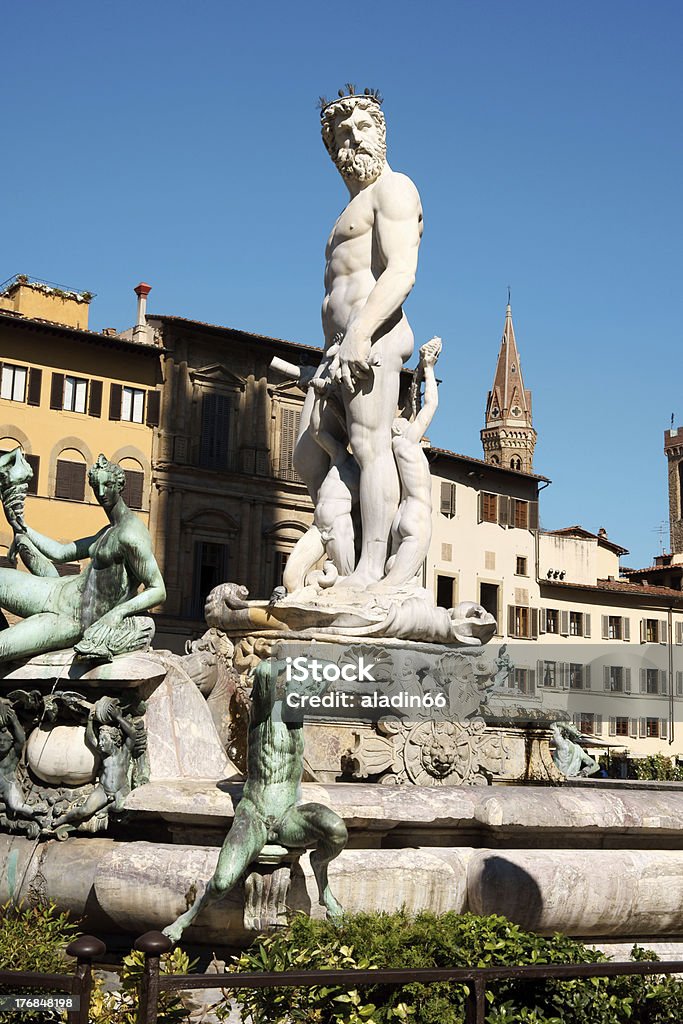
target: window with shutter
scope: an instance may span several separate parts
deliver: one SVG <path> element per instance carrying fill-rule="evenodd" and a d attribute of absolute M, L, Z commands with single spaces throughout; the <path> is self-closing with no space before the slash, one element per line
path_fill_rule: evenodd
<path fill-rule="evenodd" d="M 677 696 L 683 696 L 683 671 L 676 671 L 676 692 Z"/>
<path fill-rule="evenodd" d="M 676 622 L 675 627 L 675 642 L 678 646 L 683 643 L 683 622 Z"/>
<path fill-rule="evenodd" d="M 668 735 L 668 720 L 662 718 L 659 723 L 659 735 L 661 739 L 667 739 Z"/>
<path fill-rule="evenodd" d="M 560 610 L 560 634 L 564 636 L 569 635 L 569 612 L 566 610 Z"/>
<path fill-rule="evenodd" d="M 146 422 L 148 426 L 155 427 L 159 425 L 160 421 L 160 400 L 161 396 L 159 391 L 155 390 L 151 390 L 147 392 L 147 401 Z"/>
<path fill-rule="evenodd" d="M 202 416 L 199 461 L 201 467 L 212 469 L 223 470 L 230 468 L 230 427 L 232 407 L 229 396 L 222 394 L 206 391 L 202 399 Z"/>
<path fill-rule="evenodd" d="M 64 376 L 64 385 L 62 405 L 63 410 L 72 412 L 85 413 L 88 384 L 86 379 L 69 375 Z"/>
<path fill-rule="evenodd" d="M 142 472 L 125 469 L 125 482 L 122 494 L 123 500 L 128 507 L 132 509 L 143 509 L 143 501 L 144 475 Z"/>
<path fill-rule="evenodd" d="M 62 408 L 64 393 L 64 382 L 65 378 L 63 374 L 56 373 L 52 373 L 51 379 L 50 398 L 50 408 L 54 410 L 61 410 Z"/>
<path fill-rule="evenodd" d="M 666 694 L 668 690 L 668 674 L 666 670 L 660 670 L 660 688 L 659 692 L 662 694 Z"/>
<path fill-rule="evenodd" d="M 446 517 L 451 518 L 455 516 L 456 508 L 456 485 L 453 483 L 442 481 L 440 485 L 440 513 Z"/>
<path fill-rule="evenodd" d="M 280 435 L 279 468 L 278 474 L 281 479 L 290 480 L 300 480 L 293 467 L 293 457 L 299 430 L 301 410 L 282 405 L 280 412 Z"/>
<path fill-rule="evenodd" d="M 631 693 L 631 668 L 626 666 L 624 673 L 624 688 L 626 693 Z"/>
<path fill-rule="evenodd" d="M 123 389 L 120 384 L 111 383 L 110 388 L 109 419 L 113 421 L 120 421 L 121 419 L 122 395 Z"/>
<path fill-rule="evenodd" d="M 630 619 L 627 615 L 623 619 L 623 637 L 624 641 L 630 641 Z"/>
<path fill-rule="evenodd" d="M 146 392 L 142 389 L 136 388 L 128 386 L 124 386 L 122 390 L 121 407 L 121 420 L 136 423 L 143 423 L 144 419 L 144 411 Z"/>
<path fill-rule="evenodd" d="M 27 404 L 33 406 L 39 406 L 41 398 L 42 376 L 42 370 L 38 368 L 29 368 L 29 374 L 27 400 Z"/>
<path fill-rule="evenodd" d="M 85 489 L 86 467 L 84 463 L 78 463 L 68 460 L 58 459 L 56 465 L 55 497 L 82 502 L 85 497 Z"/>
<path fill-rule="evenodd" d="M 539 526 L 538 506 L 538 501 L 533 501 L 529 503 L 529 530 L 538 530 Z"/>
<path fill-rule="evenodd" d="M 668 641 L 668 625 L 667 620 L 661 620 L 659 624 L 659 642 L 665 645 Z"/>
<path fill-rule="evenodd" d="M 481 519 L 483 522 L 498 523 L 498 495 L 487 492 L 482 492 L 481 497 Z"/>
<path fill-rule="evenodd" d="M 100 417 L 102 408 L 103 382 L 99 380 L 92 380 L 90 384 L 88 406 L 88 415 L 95 417 Z"/>
<path fill-rule="evenodd" d="M 24 366 L 20 366 L 12 364 L 3 363 L 0 373 L 0 397 L 11 401 L 20 402 L 24 402 L 26 397 L 26 389 L 28 373 L 28 368 Z"/>
<path fill-rule="evenodd" d="M 515 499 L 513 503 L 514 507 L 514 527 L 527 530 L 529 526 L 529 507 L 528 502 L 519 499 Z"/>

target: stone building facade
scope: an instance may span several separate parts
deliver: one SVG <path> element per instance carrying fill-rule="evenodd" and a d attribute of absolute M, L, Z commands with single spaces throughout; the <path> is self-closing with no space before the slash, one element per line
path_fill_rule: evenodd
<path fill-rule="evenodd" d="M 149 321 L 162 339 L 163 395 L 160 424 L 156 440 L 153 477 L 154 506 L 150 526 L 155 548 L 167 587 L 167 600 L 157 622 L 160 639 L 176 650 L 203 628 L 204 597 L 218 583 L 230 579 L 246 585 L 253 598 L 266 598 L 281 581 L 286 557 L 312 521 L 312 507 L 304 486 L 291 466 L 304 395 L 296 380 L 271 366 L 274 357 L 297 366 L 318 362 L 320 349 L 172 316 L 154 316 Z"/>

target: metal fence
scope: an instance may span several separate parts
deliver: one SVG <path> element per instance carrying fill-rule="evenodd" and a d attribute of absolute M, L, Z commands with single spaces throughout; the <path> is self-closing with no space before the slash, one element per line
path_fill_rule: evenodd
<path fill-rule="evenodd" d="M 484 1024 L 487 1010 L 486 990 L 491 983 L 507 980 L 533 981 L 683 974 L 683 962 L 611 962 L 467 968 L 371 969 L 231 973 L 227 975 L 186 975 L 161 973 L 160 957 L 173 946 L 161 932 L 148 932 L 136 941 L 135 948 L 144 953 L 145 961 L 139 996 L 137 1024 L 156 1024 L 160 993 L 221 988 L 233 990 L 253 988 L 308 987 L 323 985 L 375 986 L 380 985 L 399 986 L 411 983 L 448 982 L 466 987 L 465 1002 L 465 1024 Z M 78 960 L 72 975 L 44 974 L 29 972 L 0 971 L 0 986 L 24 987 L 52 994 L 59 992 L 76 997 L 77 1006 L 67 1012 L 68 1024 L 88 1024 L 92 981 L 92 963 L 106 953 L 105 943 L 91 936 L 81 936 L 68 946 L 66 952 Z"/>

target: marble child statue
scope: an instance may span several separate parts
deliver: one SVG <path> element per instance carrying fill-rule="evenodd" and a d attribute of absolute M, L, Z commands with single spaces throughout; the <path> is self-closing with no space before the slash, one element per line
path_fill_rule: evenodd
<path fill-rule="evenodd" d="M 149 533 L 137 516 L 129 510 L 121 497 L 126 475 L 121 468 L 100 455 L 89 472 L 89 480 L 97 500 L 106 514 L 108 522 L 97 534 L 68 543 L 61 543 L 42 535 L 24 524 L 22 510 L 17 513 L 16 501 L 10 506 L 5 504 L 6 489 L 2 488 L 3 506 L 15 534 L 10 556 L 20 556 L 32 575 L 9 568 L 0 568 L 0 608 L 22 617 L 22 621 L 0 633 L 0 662 L 30 657 L 39 653 L 73 646 L 80 657 L 109 660 L 116 654 L 148 645 L 153 627 L 151 619 L 139 615 L 165 600 L 165 587 L 153 553 Z M 77 576 L 58 577 L 52 564 L 72 561 L 78 559 L 89 559 L 83 571 Z M 26 475 L 32 472 L 20 453 L 14 460 Z"/>
<path fill-rule="evenodd" d="M 417 574 L 428 551 L 432 533 L 431 510 L 431 478 L 429 466 L 420 442 L 429 426 L 438 405 L 437 388 L 434 366 L 440 354 L 442 345 L 440 338 L 434 338 L 420 349 L 419 373 L 424 381 L 424 398 L 422 406 L 410 421 L 401 416 L 394 420 L 392 427 L 392 448 L 401 484 L 401 501 L 393 523 L 391 532 L 392 554 L 387 563 L 388 570 L 382 585 L 397 586 L 411 582 Z"/>
<path fill-rule="evenodd" d="M 341 491 L 345 486 L 350 504 L 352 473 L 341 471 L 339 453 L 330 452 L 329 436 L 349 450 L 357 467 L 361 530 L 358 561 L 349 575 L 347 565 L 337 564 L 339 577 L 334 586 L 361 590 L 383 579 L 391 527 L 399 505 L 399 477 L 392 447 L 392 428 L 399 397 L 399 384 L 402 367 L 413 351 L 413 335 L 402 307 L 414 284 L 422 225 L 422 212 L 418 192 L 409 178 L 392 170 L 386 161 L 385 122 L 378 95 L 352 93 L 323 106 L 321 114 L 323 140 L 349 191 L 350 199 L 334 226 L 326 250 L 325 291 L 322 314 L 326 353 L 317 376 L 332 383 L 342 412 L 342 427 L 335 407 L 316 385 L 309 388 L 294 456 L 295 467 L 303 479 L 317 508 L 328 474 L 335 474 L 335 500 L 341 505 Z M 346 562 L 351 547 L 345 542 Z"/>
<path fill-rule="evenodd" d="M 317 803 L 297 804 L 303 771 L 303 722 L 283 722 L 273 711 L 275 702 L 284 696 L 278 689 L 278 674 L 284 665 L 268 657 L 263 649 L 256 654 L 265 655 L 253 673 L 252 709 L 248 736 L 247 777 L 242 798 L 236 808 L 233 824 L 222 846 L 214 875 L 191 907 L 163 931 L 175 942 L 202 910 L 230 892 L 248 866 L 268 843 L 277 843 L 292 849 L 316 847 L 310 858 L 318 887 L 320 904 L 326 907 L 328 916 L 339 916 L 343 910 L 329 889 L 328 864 L 344 849 L 348 836 L 343 820 L 328 807 Z"/>

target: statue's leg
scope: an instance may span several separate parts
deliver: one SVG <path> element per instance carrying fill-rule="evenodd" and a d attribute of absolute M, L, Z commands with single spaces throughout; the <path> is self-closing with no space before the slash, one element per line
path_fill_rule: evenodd
<path fill-rule="evenodd" d="M 0 632 L 0 662 L 9 661 L 71 646 L 81 637 L 80 625 L 68 616 L 61 616 L 51 612 L 43 612 L 39 614 L 29 613 L 30 617 L 5 630 Z M 28 581 L 43 583 L 49 582 L 40 578 L 27 576 Z"/>
<path fill-rule="evenodd" d="M 400 490 L 398 473 L 393 453 L 391 429 L 399 397 L 400 375 L 404 359 L 412 352 L 412 333 L 405 319 L 373 346 L 382 363 L 374 367 L 370 377 L 363 380 L 352 394 L 344 391 L 344 398 L 351 450 L 360 468 L 360 506 L 362 525 L 362 540 L 361 557 L 353 574 L 337 585 L 363 588 L 383 578 L 389 548 L 391 527 L 399 505 Z"/>
<path fill-rule="evenodd" d="M 38 577 L 10 568 L 0 568 L 0 607 L 24 618 L 42 611 L 54 600 L 55 588 L 60 588 L 64 581 L 61 579 Z"/>
<path fill-rule="evenodd" d="M 198 895 L 191 907 L 163 931 L 166 936 L 175 942 L 179 941 L 184 931 L 205 908 L 229 893 L 251 861 L 256 857 L 266 843 L 267 837 L 267 829 L 251 804 L 243 800 L 237 807 L 233 824 L 222 846 L 215 872 L 202 893 Z"/>
<path fill-rule="evenodd" d="M 342 819 L 332 810 L 324 805 L 310 803 L 290 809 L 281 821 L 279 828 L 279 839 L 282 844 L 289 847 L 308 847 L 315 846 L 315 851 L 311 853 L 310 860 L 318 888 L 320 905 L 327 907 L 327 917 L 335 917 L 343 914 L 343 909 L 330 891 L 328 880 L 328 864 L 342 852 L 348 840 L 348 832 Z"/>

